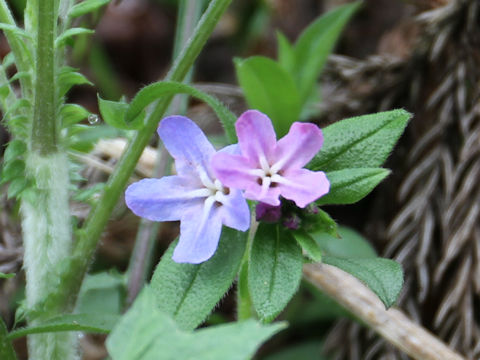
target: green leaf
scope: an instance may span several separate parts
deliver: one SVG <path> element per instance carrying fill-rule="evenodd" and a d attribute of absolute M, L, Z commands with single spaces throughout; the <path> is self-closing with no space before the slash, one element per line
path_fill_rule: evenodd
<path fill-rule="evenodd" d="M 277 31 L 278 56 L 278 62 L 288 73 L 292 73 L 293 69 L 295 65 L 295 53 L 292 45 L 286 37 L 279 31 Z"/>
<path fill-rule="evenodd" d="M 310 234 L 303 230 L 298 231 L 294 231 L 293 234 L 294 238 L 306 253 L 310 259 L 316 262 L 321 262 L 322 258 L 322 252 L 320 247 L 316 241 L 312 237 Z"/>
<path fill-rule="evenodd" d="M 49 332 L 74 331 L 79 331 L 95 333 L 109 333 L 115 324 L 120 319 L 119 315 L 104 313 L 94 313 L 90 314 L 67 314 L 58 316 L 48 319 L 26 328 L 21 328 L 11 332 L 8 336 L 10 340 L 22 337 L 28 335 Z"/>
<path fill-rule="evenodd" d="M 55 41 L 55 47 L 58 48 L 66 45 L 69 40 L 74 36 L 85 34 L 93 34 L 94 30 L 89 29 L 85 28 L 72 28 L 68 29 L 57 37 Z"/>
<path fill-rule="evenodd" d="M 125 123 L 124 119 L 129 105 L 123 101 L 111 101 L 102 99 L 98 94 L 98 101 L 100 113 L 103 119 L 107 124 L 116 128 L 127 130 L 138 129 L 142 127 L 143 123 L 143 118 L 139 118 L 137 123 L 129 125 Z"/>
<path fill-rule="evenodd" d="M 215 112 L 222 124 L 229 141 L 234 144 L 237 140 L 234 125 L 236 121 L 236 116 L 229 110 L 217 99 L 189 85 L 181 83 L 168 81 L 161 81 L 147 86 L 140 90 L 132 100 L 125 116 L 125 124 L 131 128 L 138 129 L 143 125 L 138 119 L 143 117 L 140 116 L 146 107 L 162 97 L 178 94 L 187 94 L 203 101 L 209 105 Z"/>
<path fill-rule="evenodd" d="M 382 168 L 353 168 L 329 172 L 326 175 L 330 182 L 330 189 L 329 193 L 322 197 L 316 203 L 320 205 L 333 204 L 351 204 L 360 200 L 366 196 L 385 178 L 389 175 L 390 171 Z"/>
<path fill-rule="evenodd" d="M 281 231 L 279 225 L 275 224 L 271 224 L 261 223 L 257 230 L 250 254 L 249 265 L 248 284 L 253 304 L 258 314 L 263 321 L 271 321 L 284 309 L 297 290 L 302 276 L 303 257 L 301 249 L 298 245 L 290 232 Z"/>
<path fill-rule="evenodd" d="M 301 108 L 299 95 L 293 79 L 287 71 L 274 61 L 268 58 L 260 56 L 255 56 L 244 60 L 236 60 L 235 65 L 238 81 L 244 93 L 250 108 L 257 109 L 269 116 L 275 128 L 278 137 L 285 135 L 288 131 L 291 124 L 299 119 Z"/>
<path fill-rule="evenodd" d="M 339 226 L 338 231 L 339 237 L 334 237 L 324 232 L 315 232 L 310 234 L 315 240 L 320 247 L 325 256 L 332 256 L 342 258 L 374 258 L 378 256 L 374 249 L 368 241 L 356 231 L 347 227 Z"/>
<path fill-rule="evenodd" d="M 197 265 L 176 263 L 171 258 L 176 242 L 171 245 L 158 265 L 151 280 L 151 286 L 156 298 L 156 302 L 161 311 L 173 317 L 181 329 L 193 329 L 202 323 L 232 284 L 238 272 L 243 254 L 245 250 L 247 233 L 239 232 L 229 228 L 223 227 L 219 245 L 214 256 L 206 262 Z"/>
<path fill-rule="evenodd" d="M 0 23 L 0 30 L 6 31 L 16 35 L 17 36 L 25 38 L 31 40 L 33 39 L 31 35 L 23 29 L 18 27 L 17 26 L 4 23 Z M 24 41 L 24 39 L 19 39 L 19 41 Z"/>
<path fill-rule="evenodd" d="M 24 161 L 20 159 L 15 160 L 4 163 L 4 166 L 2 170 L 2 174 L 0 182 L 0 184 L 5 183 L 12 180 L 13 179 L 21 177 L 23 178 L 25 175 L 25 165 Z"/>
<path fill-rule="evenodd" d="M 359 279 L 377 295 L 387 308 L 391 307 L 396 301 L 403 285 L 403 272 L 400 264 L 390 259 L 378 258 L 341 258 L 324 256 L 323 262 L 337 267 L 351 274 Z"/>
<path fill-rule="evenodd" d="M 30 183 L 28 179 L 24 177 L 19 177 L 12 180 L 11 181 L 8 187 L 7 196 L 8 199 L 13 198 L 17 196 L 24 190 L 28 187 Z"/>
<path fill-rule="evenodd" d="M 91 12 L 95 11 L 101 7 L 108 4 L 111 0 L 85 0 L 77 4 L 72 7 L 69 13 L 69 17 L 74 18 L 84 15 Z"/>
<path fill-rule="evenodd" d="M 15 273 L 6 273 L 0 272 L 0 278 L 7 279 L 13 278 L 15 275 Z"/>
<path fill-rule="evenodd" d="M 4 322 L 2 317 L 0 317 L 0 359 L 5 360 L 15 360 L 17 359 L 14 348 L 13 347 L 11 342 L 8 338 L 7 335 L 8 336 L 7 328 Z"/>
<path fill-rule="evenodd" d="M 124 308 L 125 290 L 124 277 L 118 274 L 109 272 L 102 272 L 100 273 L 87 275 L 82 284 L 75 310 L 76 313 L 103 313 L 120 314 Z"/>
<path fill-rule="evenodd" d="M 323 147 L 320 151 L 308 165 L 310 169 L 315 170 L 330 171 L 339 170 L 347 168 L 370 167 L 377 167 L 382 165 L 388 156 L 404 130 L 411 116 L 411 114 L 402 109 L 372 114 L 346 119 L 333 124 L 323 129 L 324 141 Z"/>
<path fill-rule="evenodd" d="M 60 71 L 58 75 L 58 85 L 59 83 L 58 96 L 63 97 L 70 90 L 72 86 L 79 85 L 85 85 L 83 84 L 93 85 L 84 75 L 80 73 L 75 71 L 75 69 L 67 66 L 68 67 L 63 67 Z"/>
<path fill-rule="evenodd" d="M 18 72 L 13 75 L 9 80 L 8 82 L 11 83 L 17 80 L 24 79 L 22 78 L 27 78 L 31 77 L 31 73 L 26 71 L 22 72 Z"/>
<path fill-rule="evenodd" d="M 206 360 L 243 360 L 251 358 L 261 343 L 286 326 L 281 323 L 268 326 L 261 325 L 252 320 L 211 327 L 193 332 L 182 331 L 172 319 L 158 309 L 153 291 L 147 287 L 141 293 L 131 308 L 120 321 L 106 341 L 107 348 L 113 360 L 170 360 L 185 359 Z"/>
<path fill-rule="evenodd" d="M 298 39 L 294 48 L 296 57 L 294 74 L 300 93 L 302 104 L 306 102 L 325 64 L 328 57 L 331 53 L 345 25 L 361 4 L 361 2 L 355 2 L 337 8 L 323 15 L 306 28 Z"/>
<path fill-rule="evenodd" d="M 4 153 L 4 162 L 9 162 L 22 155 L 26 152 L 27 148 L 25 142 L 17 139 L 9 142 L 7 147 Z"/>
<path fill-rule="evenodd" d="M 332 219 L 328 213 L 320 209 L 315 206 L 316 213 L 310 214 L 305 214 L 302 223 L 302 228 L 308 232 L 325 232 L 335 237 L 338 237 L 337 226 L 336 222 Z"/>
<path fill-rule="evenodd" d="M 77 123 L 85 119 L 87 119 L 90 114 L 90 112 L 83 107 L 79 105 L 75 104 L 66 104 L 61 107 L 60 114 L 62 121 L 62 128 L 65 128 Z"/>

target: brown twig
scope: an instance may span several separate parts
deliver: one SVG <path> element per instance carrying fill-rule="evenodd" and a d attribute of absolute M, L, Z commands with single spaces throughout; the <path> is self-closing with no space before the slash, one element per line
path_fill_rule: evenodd
<path fill-rule="evenodd" d="M 411 321 L 401 310 L 391 308 L 387 311 L 381 301 L 363 284 L 353 276 L 335 267 L 325 264 L 309 264 L 304 266 L 304 274 L 305 278 L 323 292 L 335 300 L 389 342 L 415 359 L 422 360 L 466 360 L 461 356 L 453 351 L 445 344 L 421 326 Z"/>

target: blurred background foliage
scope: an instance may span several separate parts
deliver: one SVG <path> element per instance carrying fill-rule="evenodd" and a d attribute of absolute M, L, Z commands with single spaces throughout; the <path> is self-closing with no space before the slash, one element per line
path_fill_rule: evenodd
<path fill-rule="evenodd" d="M 394 173 L 367 198 L 350 207 L 331 207 L 327 210 L 335 220 L 358 231 L 345 233 L 344 240 L 351 241 L 352 251 L 363 254 L 371 252 L 394 258 L 403 264 L 406 275 L 405 289 L 398 305 L 411 316 L 469 358 L 480 357 L 480 209 L 480 192 L 476 182 L 480 173 L 480 111 L 478 106 L 480 75 L 480 6 L 477 0 L 365 0 L 363 6 L 346 27 L 321 78 L 322 87 L 312 120 L 323 126 L 345 117 L 401 107 L 416 114 L 387 165 Z M 79 69 L 97 86 L 79 85 L 68 94 L 68 102 L 80 104 L 93 114 L 98 114 L 97 91 L 104 99 L 118 100 L 124 95 L 129 99 L 142 87 L 163 77 L 171 64 L 178 4 L 176 0 L 115 0 L 100 12 L 78 19 L 79 25 L 97 30 L 93 36 L 79 36 L 69 52 L 70 65 Z M 306 26 L 324 12 L 348 2 L 344 0 L 234 0 L 196 63 L 192 82 L 224 101 L 237 115 L 247 108 L 236 78 L 233 58 L 261 55 L 276 59 L 276 31 L 280 30 L 293 42 Z M 290 327 L 263 347 L 258 357 L 267 360 L 307 359 L 407 359 L 352 319 L 344 310 L 305 283 L 281 318 L 290 321 Z M 103 237 L 92 272 L 108 271 L 87 282 L 78 306 L 105 306 L 97 299 L 110 299 L 115 305 L 108 310 L 119 312 L 125 295 L 120 272 L 126 271 L 139 221 L 120 204 Z M 21 272 L 22 249 L 17 204 L 7 200 L 3 190 L 0 205 L 0 272 Z M 102 182 L 118 158 L 122 141 L 97 147 L 84 159 L 83 180 L 85 189 Z M 14 311 L 23 291 L 22 276 L 0 280 L 0 311 L 10 327 L 14 320 Z M 188 112 L 217 143 L 222 144 L 221 128 L 207 106 L 191 100 Z M 82 336 L 85 360 L 102 359 L 106 356 L 102 336 Z M 234 318 L 233 289 L 209 319 L 209 323 L 220 323 Z M 155 263 L 178 230 L 170 223 L 160 227 L 156 236 Z M 71 201 L 77 221 L 82 221 L 90 208 L 84 198 Z M 94 138 L 116 137 L 120 134 L 97 123 L 88 135 Z M 20 19 L 26 0 L 10 0 L 10 4 Z M 153 164 L 144 159 L 136 175 L 141 178 L 150 172 Z M 8 46 L 3 34 L 0 38 L 0 59 L 8 53 Z M 10 138 L 5 129 L 0 128 L 1 153 Z M 21 338 L 16 345 L 20 354 L 25 347 Z M 95 188 L 85 197 L 95 196 Z M 359 234 L 369 239 L 370 246 Z"/>

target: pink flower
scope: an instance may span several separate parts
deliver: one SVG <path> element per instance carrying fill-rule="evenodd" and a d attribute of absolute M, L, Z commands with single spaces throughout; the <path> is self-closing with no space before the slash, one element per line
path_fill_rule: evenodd
<path fill-rule="evenodd" d="M 235 125 L 241 151 L 241 155 L 218 153 L 212 156 L 212 169 L 216 177 L 227 187 L 245 190 L 244 196 L 248 199 L 260 201 L 275 206 L 280 204 L 280 195 L 287 199 L 294 201 L 296 205 L 302 208 L 329 192 L 330 184 L 324 172 L 315 172 L 303 168 L 314 156 L 320 149 L 323 143 L 323 136 L 321 130 L 314 124 L 296 122 L 292 125 L 288 134 L 278 141 L 269 117 L 258 111 L 250 110 L 241 115 Z"/>

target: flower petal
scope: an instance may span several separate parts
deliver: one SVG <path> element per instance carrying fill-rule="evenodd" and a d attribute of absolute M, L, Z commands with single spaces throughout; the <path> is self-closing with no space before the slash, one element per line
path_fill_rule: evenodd
<path fill-rule="evenodd" d="M 189 174 L 200 166 L 208 175 L 209 169 L 208 164 L 211 157 L 215 152 L 214 148 L 200 128 L 189 118 L 181 116 L 169 116 L 161 121 L 157 131 L 166 148 L 176 161 L 176 167 L 178 175 Z"/>
<path fill-rule="evenodd" d="M 208 209 L 203 209 L 203 213 L 199 213 L 191 211 L 185 214 L 181 221 L 179 242 L 174 251 L 172 258 L 176 263 L 188 263 L 197 264 L 205 261 L 212 257 L 216 250 L 221 233 L 222 225 L 221 215 L 215 207 L 211 207 Z"/>
<path fill-rule="evenodd" d="M 204 189 L 199 189 L 192 185 L 190 179 L 177 176 L 169 176 L 158 179 L 144 179 L 130 185 L 125 192 L 125 200 L 128 207 L 137 215 L 153 221 L 169 221 L 180 220 L 188 208 L 189 211 L 192 207 L 201 209 L 205 197 L 200 196 Z"/>
<path fill-rule="evenodd" d="M 250 226 L 250 211 L 247 202 L 243 196 L 242 192 L 238 190 L 231 189 L 229 195 L 224 196 L 224 200 L 222 206 L 218 207 L 218 211 L 220 212 L 223 224 L 234 229 L 242 231 L 246 231 Z"/>
<path fill-rule="evenodd" d="M 253 175 L 248 172 L 256 167 L 246 158 L 239 155 L 231 155 L 221 151 L 212 156 L 211 162 L 211 167 L 215 177 L 221 181 L 224 186 L 230 187 L 236 189 L 245 189 L 257 181 L 258 176 Z"/>
<path fill-rule="evenodd" d="M 298 169 L 294 170 L 290 170 L 285 172 L 283 177 L 285 181 L 279 184 L 278 187 L 280 189 L 281 195 L 287 199 L 292 200 L 296 203 L 296 205 L 302 208 L 326 194 L 327 194 L 330 188 L 330 184 L 324 172 L 320 171 L 316 172 L 305 169 Z"/>
<path fill-rule="evenodd" d="M 269 187 L 265 193 L 262 186 L 254 182 L 249 185 L 246 189 L 244 194 L 245 198 L 252 200 L 260 201 L 273 206 L 277 206 L 281 204 L 279 198 L 280 194 L 280 190 L 279 186 L 273 187 Z"/>
<path fill-rule="evenodd" d="M 300 168 L 307 164 L 317 153 L 323 145 L 323 135 L 321 130 L 315 124 L 295 122 L 292 125 L 287 135 L 278 141 L 274 157 L 275 157 L 274 162 L 279 164 L 281 169 L 289 169 Z"/>
<path fill-rule="evenodd" d="M 255 110 L 250 110 L 245 112 L 240 116 L 235 125 L 240 147 L 241 149 L 242 155 L 257 163 L 260 156 L 265 156 L 266 159 L 269 159 L 275 147 L 276 141 L 276 135 L 270 119 L 264 114 Z"/>

